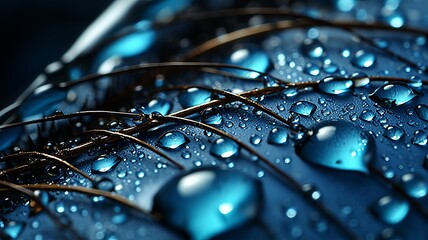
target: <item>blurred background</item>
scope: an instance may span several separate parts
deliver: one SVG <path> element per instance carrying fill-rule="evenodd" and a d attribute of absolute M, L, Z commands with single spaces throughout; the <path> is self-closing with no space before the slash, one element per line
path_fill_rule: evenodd
<path fill-rule="evenodd" d="M 99 0 L 95 1 L 79 0 L 45 0 L 41 1 L 27 0 L 1 0 L 0 5 L 1 39 L 0 92 L 0 109 L 1 109 L 13 102 L 18 95 L 41 73 L 48 64 L 57 60 L 65 53 L 72 44 L 83 31 L 113 0 Z"/>

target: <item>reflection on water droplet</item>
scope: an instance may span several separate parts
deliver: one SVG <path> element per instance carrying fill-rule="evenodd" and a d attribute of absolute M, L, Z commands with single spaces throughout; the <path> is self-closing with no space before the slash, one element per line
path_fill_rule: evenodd
<path fill-rule="evenodd" d="M 317 58 L 321 57 L 324 52 L 324 48 L 322 44 L 318 40 L 309 38 L 302 43 L 301 51 L 302 49 L 303 54 L 309 57 L 313 58 Z"/>
<path fill-rule="evenodd" d="M 112 170 L 120 163 L 122 159 L 118 156 L 114 154 L 111 154 L 107 155 L 102 155 L 92 162 L 91 169 L 92 173 L 104 173 L 108 172 Z"/>
<path fill-rule="evenodd" d="M 237 154 L 239 150 L 239 146 L 238 145 L 235 141 L 228 139 L 218 138 L 212 146 L 210 152 L 213 156 L 215 156 L 219 158 L 226 159 L 236 155 Z"/>
<path fill-rule="evenodd" d="M 178 95 L 178 100 L 182 106 L 183 108 L 187 108 L 195 106 L 200 105 L 207 102 L 212 100 L 212 96 L 211 92 L 203 89 L 195 88 L 190 88 L 183 92 Z"/>
<path fill-rule="evenodd" d="M 351 78 L 353 82 L 355 87 L 362 87 L 367 86 L 370 82 L 370 78 L 364 73 L 358 72 L 351 74 Z"/>
<path fill-rule="evenodd" d="M 317 86 L 320 91 L 324 93 L 332 94 L 336 95 L 348 92 L 352 90 L 353 82 L 353 81 L 348 79 L 344 79 L 344 78 L 339 76 L 337 77 L 333 76 L 329 76 L 321 80 Z"/>
<path fill-rule="evenodd" d="M 363 110 L 360 115 L 359 118 L 364 121 L 371 122 L 375 117 L 375 113 L 373 111 L 369 110 Z"/>
<path fill-rule="evenodd" d="M 227 170 L 223 170 L 212 168 L 205 168 L 192 171 L 174 178 L 164 185 L 155 196 L 154 201 L 153 213 L 161 218 L 161 221 L 181 230 L 187 233 L 193 239 L 210 239 L 214 236 L 228 231 L 257 218 L 261 206 L 262 186 L 258 180 L 249 177 L 238 172 Z"/>
<path fill-rule="evenodd" d="M 145 112 L 143 113 L 150 114 L 156 112 L 161 113 L 159 114 L 165 115 L 169 114 L 172 107 L 172 103 L 166 100 L 162 99 L 153 99 L 146 105 L 143 111 Z"/>
<path fill-rule="evenodd" d="M 424 104 L 421 104 L 416 107 L 416 112 L 419 118 L 425 121 L 428 121 L 428 106 Z"/>
<path fill-rule="evenodd" d="M 269 57 L 265 51 L 253 49 L 249 49 L 243 48 L 245 49 L 240 49 L 234 52 L 229 59 L 229 63 L 245 68 L 254 70 L 260 72 L 266 72 L 271 64 Z M 255 72 L 251 72 L 234 69 L 227 69 L 227 70 L 243 77 L 251 78 L 255 78 L 259 76 L 259 74 Z"/>
<path fill-rule="evenodd" d="M 419 175 L 411 173 L 410 173 L 403 175 L 401 178 L 401 185 L 405 192 L 410 196 L 414 198 L 421 198 L 426 196 L 427 195 L 428 187 L 427 183 L 423 177 Z"/>
<path fill-rule="evenodd" d="M 378 200 L 376 204 L 374 205 L 372 209 L 374 213 L 378 218 L 386 223 L 391 224 L 396 224 L 402 221 L 407 215 L 409 211 L 409 203 L 404 199 L 400 197 L 396 196 L 385 196 Z"/>
<path fill-rule="evenodd" d="M 275 128 L 270 131 L 270 132 L 267 139 L 268 143 L 272 144 L 276 144 L 278 145 L 286 143 L 288 138 L 288 130 L 287 130 L 283 128 Z"/>
<path fill-rule="evenodd" d="M 357 67 L 364 68 L 368 68 L 372 66 L 375 62 L 376 58 L 374 54 L 369 52 L 367 52 L 364 50 L 361 50 L 357 51 L 351 61 L 352 64 Z"/>
<path fill-rule="evenodd" d="M 371 99 L 385 107 L 393 107 L 398 106 L 404 104 L 408 102 L 417 96 L 413 90 L 407 84 L 399 83 L 390 83 L 392 84 L 387 84 L 379 88 L 373 93 L 370 96 Z"/>
<path fill-rule="evenodd" d="M 306 101 L 299 101 L 295 103 L 290 107 L 289 111 L 303 116 L 311 116 L 314 112 L 316 109 L 316 105 L 313 104 L 313 103 Z"/>
<path fill-rule="evenodd" d="M 206 109 L 202 112 L 201 117 L 202 122 L 211 125 L 219 125 L 223 122 L 223 118 L 220 111 L 216 108 L 209 108 L 207 109 Z"/>
<path fill-rule="evenodd" d="M 425 132 L 421 130 L 416 130 L 412 138 L 412 143 L 416 145 L 423 146 L 427 144 L 428 140 L 428 134 Z"/>
<path fill-rule="evenodd" d="M 156 144 L 158 146 L 165 149 L 170 149 L 172 150 L 177 149 L 185 144 L 190 142 L 190 141 L 183 133 L 176 131 L 170 131 L 172 132 L 168 132 L 162 135 Z"/>
<path fill-rule="evenodd" d="M 409 84 L 411 87 L 418 88 L 422 87 L 423 83 L 421 77 L 417 76 L 412 76 L 409 80 Z"/>
<path fill-rule="evenodd" d="M 383 134 L 386 138 L 396 141 L 400 139 L 404 134 L 404 130 L 402 128 L 395 126 L 388 126 L 385 130 Z"/>
<path fill-rule="evenodd" d="M 319 165 L 335 169 L 359 171 L 366 173 L 368 171 L 367 167 L 370 161 L 374 158 L 375 146 L 373 138 L 361 129 L 351 123 L 340 120 L 335 121 L 326 121 L 314 126 L 312 135 L 308 137 L 296 146 L 296 151 L 303 160 Z"/>
<path fill-rule="evenodd" d="M 250 138 L 250 142 L 254 145 L 259 145 L 261 143 L 262 139 L 259 135 L 255 134 L 253 134 Z"/>

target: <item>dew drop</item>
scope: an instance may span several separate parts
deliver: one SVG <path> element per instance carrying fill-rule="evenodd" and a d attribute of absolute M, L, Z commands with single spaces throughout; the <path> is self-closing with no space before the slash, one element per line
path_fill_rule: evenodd
<path fill-rule="evenodd" d="M 201 117 L 202 122 L 211 125 L 219 125 L 223 122 L 223 118 L 220 111 L 216 108 L 209 108 L 207 109 L 206 109 L 202 112 Z"/>
<path fill-rule="evenodd" d="M 344 79 L 343 77 L 337 76 L 339 77 L 334 76 L 330 76 L 321 80 L 317 86 L 320 91 L 324 93 L 332 94 L 336 95 L 344 93 L 351 91 L 353 85 L 353 81 L 348 79 Z"/>
<path fill-rule="evenodd" d="M 367 52 L 364 50 L 361 50 L 357 51 L 351 61 L 352 64 L 357 67 L 364 68 L 368 68 L 372 66 L 375 62 L 376 58 L 374 54 L 369 52 Z"/>
<path fill-rule="evenodd" d="M 114 190 L 115 186 L 114 182 L 110 179 L 105 177 L 98 177 L 97 179 L 96 177 L 94 184 L 94 188 L 104 191 L 112 192 Z"/>
<path fill-rule="evenodd" d="M 92 163 L 91 168 L 91 172 L 94 173 L 104 173 L 109 172 L 115 168 L 122 160 L 120 157 L 114 154 L 105 155 L 105 154 L 99 157 L 94 161 Z"/>
<path fill-rule="evenodd" d="M 310 102 L 306 101 L 298 101 L 291 106 L 289 110 L 290 112 L 298 114 L 304 116 L 311 116 L 314 112 L 316 109 L 316 105 Z"/>
<path fill-rule="evenodd" d="M 359 72 L 358 72 L 351 74 L 351 78 L 355 87 L 362 87 L 366 86 L 370 83 L 370 79 L 367 75 L 367 74 Z"/>
<path fill-rule="evenodd" d="M 395 126 L 388 126 L 385 130 L 383 134 L 383 136 L 391 140 L 398 141 L 404 134 L 404 130 L 402 128 Z"/>
<path fill-rule="evenodd" d="M 413 90 L 407 84 L 399 83 L 391 83 L 383 86 L 377 89 L 374 93 L 370 94 L 371 99 L 385 107 L 395 107 L 404 104 L 408 102 L 417 96 Z"/>
<path fill-rule="evenodd" d="M 411 173 L 410 173 L 403 175 L 401 178 L 401 185 L 405 192 L 410 196 L 414 198 L 421 198 L 426 196 L 428 191 L 428 187 L 427 183 L 423 177 L 419 175 Z"/>
<path fill-rule="evenodd" d="M 115 132 L 123 130 L 125 127 L 124 123 L 121 121 L 110 121 L 112 122 L 108 123 L 107 128 L 109 131 L 113 131 Z"/>
<path fill-rule="evenodd" d="M 325 73 L 332 74 L 337 72 L 338 70 L 338 66 L 332 63 L 324 63 L 322 67 L 322 69 Z"/>
<path fill-rule="evenodd" d="M 145 113 L 150 114 L 156 112 L 161 113 L 159 114 L 165 115 L 169 114 L 172 107 L 172 103 L 166 100 L 162 99 L 153 99 L 147 104 L 144 110 Z"/>
<path fill-rule="evenodd" d="M 409 84 L 411 87 L 418 88 L 422 87 L 423 83 L 421 77 L 417 76 L 412 76 L 409 80 Z"/>
<path fill-rule="evenodd" d="M 288 138 L 288 132 L 286 129 L 282 128 L 275 128 L 270 131 L 270 132 L 267 139 L 268 143 L 278 145 L 286 143 Z"/>
<path fill-rule="evenodd" d="M 320 74 L 320 68 L 317 66 L 313 64 L 309 63 L 305 66 L 304 71 L 304 73 L 306 73 L 313 76 L 316 76 Z"/>
<path fill-rule="evenodd" d="M 204 168 L 195 170 L 179 176 L 175 177 L 162 187 L 156 195 L 154 201 L 153 214 L 160 216 L 162 222 L 181 230 L 185 232 L 193 239 L 210 239 L 214 236 L 228 231 L 257 218 L 261 207 L 262 186 L 258 180 L 249 177 L 241 173 L 230 170 L 222 170 L 214 168 Z"/>
<path fill-rule="evenodd" d="M 231 54 L 229 61 L 229 63 L 245 68 L 254 70 L 260 72 L 266 72 L 271 64 L 269 57 L 266 53 L 266 51 L 259 50 L 255 49 L 250 49 L 244 48 L 236 51 Z M 244 77 L 251 78 L 255 78 L 259 76 L 260 73 L 244 71 L 235 69 L 233 70 L 227 70 Z"/>
<path fill-rule="evenodd" d="M 367 122 L 371 122 L 375 117 L 375 113 L 371 110 L 363 110 L 359 116 L 360 119 Z"/>
<path fill-rule="evenodd" d="M 184 145 L 185 144 L 190 142 L 190 140 L 182 133 L 178 131 L 170 131 L 172 132 L 168 132 L 162 135 L 156 144 L 158 146 L 165 149 L 170 149 L 172 150 L 177 149 Z"/>
<path fill-rule="evenodd" d="M 423 146 L 425 146 L 427 144 L 428 140 L 428 134 L 424 131 L 420 130 L 416 130 L 412 138 L 412 143 L 416 145 Z"/>
<path fill-rule="evenodd" d="M 212 146 L 210 152 L 213 156 L 215 156 L 219 158 L 226 159 L 236 155 L 237 154 L 239 150 L 239 146 L 238 145 L 235 141 L 228 139 L 218 138 Z"/>
<path fill-rule="evenodd" d="M 210 91 L 202 89 L 196 88 L 190 88 L 183 92 L 178 95 L 178 100 L 180 104 L 181 104 L 183 108 L 187 108 L 203 104 L 212 100 L 212 94 Z"/>
<path fill-rule="evenodd" d="M 421 104 L 417 106 L 415 110 L 418 116 L 421 120 L 428 121 L 428 106 L 424 104 Z"/>
<path fill-rule="evenodd" d="M 409 204 L 406 200 L 399 197 L 395 196 L 388 195 L 379 199 L 372 209 L 374 213 L 378 218 L 386 223 L 391 224 L 396 224 L 402 221 L 407 215 L 409 211 Z"/>
<path fill-rule="evenodd" d="M 296 146 L 296 152 L 305 161 L 330 168 L 336 169 L 358 171 L 366 173 L 368 172 L 367 166 L 374 157 L 375 145 L 373 138 L 361 129 L 351 123 L 340 120 L 322 122 L 315 126 L 311 135 L 309 136 Z"/>
<path fill-rule="evenodd" d="M 253 134 L 250 138 L 250 142 L 254 145 L 259 145 L 261 143 L 262 139 L 259 135 L 255 134 Z"/>
<path fill-rule="evenodd" d="M 323 55 L 324 51 L 324 48 L 322 44 L 318 40 L 309 38 L 302 43 L 301 49 L 303 54 L 309 57 L 314 58 L 319 58 Z"/>

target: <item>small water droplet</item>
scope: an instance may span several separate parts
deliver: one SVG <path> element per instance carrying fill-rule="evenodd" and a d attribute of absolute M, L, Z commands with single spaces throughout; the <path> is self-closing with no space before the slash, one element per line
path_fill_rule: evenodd
<path fill-rule="evenodd" d="M 108 155 L 102 155 L 92 162 L 91 169 L 92 173 L 105 173 L 110 171 L 114 169 L 122 160 L 120 157 L 114 154 L 110 154 Z"/>
<path fill-rule="evenodd" d="M 364 50 L 361 50 L 357 51 L 351 61 L 352 64 L 357 67 L 364 68 L 368 68 L 372 66 L 375 62 L 376 58 L 374 54 L 369 52 L 367 52 Z"/>
<path fill-rule="evenodd" d="M 370 83 L 370 79 L 367 75 L 367 74 L 360 72 L 356 72 L 351 75 L 351 78 L 355 87 L 362 87 L 366 86 Z"/>
<path fill-rule="evenodd" d="M 249 177 L 241 173 L 230 170 L 223 170 L 212 168 L 196 169 L 181 176 L 175 177 L 162 187 L 156 195 L 154 199 L 153 213 L 161 217 L 161 221 L 173 226 L 187 233 L 193 239 L 210 239 L 214 236 L 228 231 L 246 222 L 253 220 L 258 216 L 261 206 L 262 186 L 258 180 Z"/>
<path fill-rule="evenodd" d="M 317 66 L 311 63 L 310 63 L 306 64 L 306 65 L 304 69 L 304 73 L 306 73 L 313 76 L 316 76 L 320 74 L 320 68 Z"/>
<path fill-rule="evenodd" d="M 115 186 L 114 182 L 110 179 L 105 177 L 98 177 L 97 179 L 96 177 L 94 184 L 94 188 L 104 191 L 112 192 L 114 190 Z"/>
<path fill-rule="evenodd" d="M 417 96 L 413 90 L 407 84 L 401 83 L 391 83 L 383 86 L 379 88 L 373 93 L 370 96 L 371 99 L 385 107 L 395 107 L 404 104 L 408 102 Z"/>
<path fill-rule="evenodd" d="M 423 177 L 419 175 L 411 173 L 410 173 L 403 175 L 401 178 L 401 185 L 405 192 L 410 196 L 414 198 L 421 198 L 426 196 L 428 191 L 428 187 L 427 183 Z"/>
<path fill-rule="evenodd" d="M 202 112 L 201 117 L 202 122 L 211 125 L 219 125 L 223 122 L 223 118 L 220 111 L 216 108 L 209 108 L 207 109 L 206 109 Z"/>
<path fill-rule="evenodd" d="M 312 58 L 319 58 L 323 55 L 324 51 L 324 48 L 322 44 L 318 40 L 310 38 L 307 38 L 302 44 L 301 49 L 304 55 L 305 55 Z"/>
<path fill-rule="evenodd" d="M 183 108 L 187 108 L 203 104 L 212 100 L 212 94 L 210 91 L 202 89 L 196 88 L 190 88 L 183 92 L 178 95 L 178 100 L 180 104 L 181 104 Z"/>
<path fill-rule="evenodd" d="M 418 88 L 422 87 L 423 83 L 421 77 L 417 76 L 412 76 L 409 80 L 409 84 L 411 87 Z"/>
<path fill-rule="evenodd" d="M 250 142 L 254 145 L 259 145 L 261 143 L 262 139 L 259 135 L 255 134 L 253 134 L 250 138 Z"/>
<path fill-rule="evenodd" d="M 415 110 L 419 118 L 425 121 L 428 121 L 428 106 L 424 104 L 421 104 L 417 106 Z"/>
<path fill-rule="evenodd" d="M 315 126 L 312 134 L 296 146 L 296 150 L 298 154 L 303 160 L 319 165 L 335 169 L 359 171 L 366 173 L 368 172 L 367 166 L 374 157 L 375 147 L 373 138 L 361 129 L 351 123 L 340 120 L 323 122 Z"/>
<path fill-rule="evenodd" d="M 303 116 L 311 116 L 314 112 L 316 109 L 316 105 L 310 102 L 306 101 L 299 101 L 295 103 L 290 107 L 289 111 Z"/>
<path fill-rule="evenodd" d="M 308 195 L 313 199 L 315 200 L 319 200 L 321 197 L 322 196 L 320 192 L 313 184 L 304 184 L 301 188 L 304 193 Z"/>
<path fill-rule="evenodd" d="M 344 77 L 336 76 L 330 76 L 321 80 L 317 86 L 320 91 L 324 93 L 332 94 L 336 95 L 348 92 L 352 90 L 353 82 L 354 81 L 347 79 L 342 78 Z"/>
<path fill-rule="evenodd" d="M 185 159 L 189 159 L 191 157 L 191 153 L 188 151 L 184 151 L 181 153 L 181 157 Z"/>
<path fill-rule="evenodd" d="M 359 116 L 360 119 L 367 122 L 371 122 L 375 117 L 375 113 L 371 110 L 363 110 Z"/>
<path fill-rule="evenodd" d="M 399 127 L 395 126 L 388 126 L 385 130 L 383 134 L 383 136 L 389 139 L 396 141 L 400 139 L 404 134 L 405 133 L 403 129 Z"/>
<path fill-rule="evenodd" d="M 166 100 L 162 99 L 153 99 L 146 105 L 143 111 L 144 113 L 149 114 L 156 112 L 157 112 L 163 115 L 166 115 L 171 112 L 170 111 L 172 107 L 172 103 Z"/>
<path fill-rule="evenodd" d="M 272 144 L 276 144 L 278 145 L 286 143 L 288 138 L 288 132 L 286 129 L 282 128 L 275 128 L 270 131 L 270 132 L 267 139 L 268 143 Z"/>
<path fill-rule="evenodd" d="M 110 121 L 112 122 L 108 123 L 107 128 L 108 130 L 116 132 L 119 131 L 123 130 L 125 126 L 123 122 L 121 121 Z"/>
<path fill-rule="evenodd" d="M 388 196 L 383 197 L 376 202 L 372 209 L 374 213 L 378 218 L 386 223 L 391 224 L 396 224 L 402 221 L 407 215 L 409 211 L 409 204 L 406 200 L 401 198 L 402 197 L 388 195 Z"/>
<path fill-rule="evenodd" d="M 189 142 L 191 141 L 182 133 L 178 131 L 172 131 L 166 133 L 162 135 L 156 144 L 158 146 L 165 149 L 170 149 L 172 150 L 177 149 Z"/>
<path fill-rule="evenodd" d="M 236 155 L 237 154 L 239 150 L 239 146 L 238 145 L 235 141 L 228 139 L 219 138 L 213 144 L 210 151 L 211 154 L 219 158 L 226 159 Z"/>

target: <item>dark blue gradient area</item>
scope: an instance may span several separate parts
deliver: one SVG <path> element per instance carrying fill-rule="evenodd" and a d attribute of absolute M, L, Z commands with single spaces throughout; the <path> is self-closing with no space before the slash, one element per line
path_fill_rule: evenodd
<path fill-rule="evenodd" d="M 426 2 L 421 0 L 359 1 L 355 0 L 303 1 L 270 0 L 266 1 L 217 0 L 160 1 L 115 1 L 92 23 L 72 45 L 73 37 L 66 35 L 69 50 L 65 49 L 13 103 L 0 112 L 0 239 L 92 239 L 96 240 L 133 239 L 349 239 L 428 239 L 428 99 L 427 95 L 428 63 Z M 54 46 L 63 40 L 50 31 L 52 37 L 45 40 Z M 31 51 L 36 62 L 45 57 L 43 53 Z M 53 19 L 58 10 L 46 19 Z M 26 45 L 32 41 L 21 39 Z"/>

